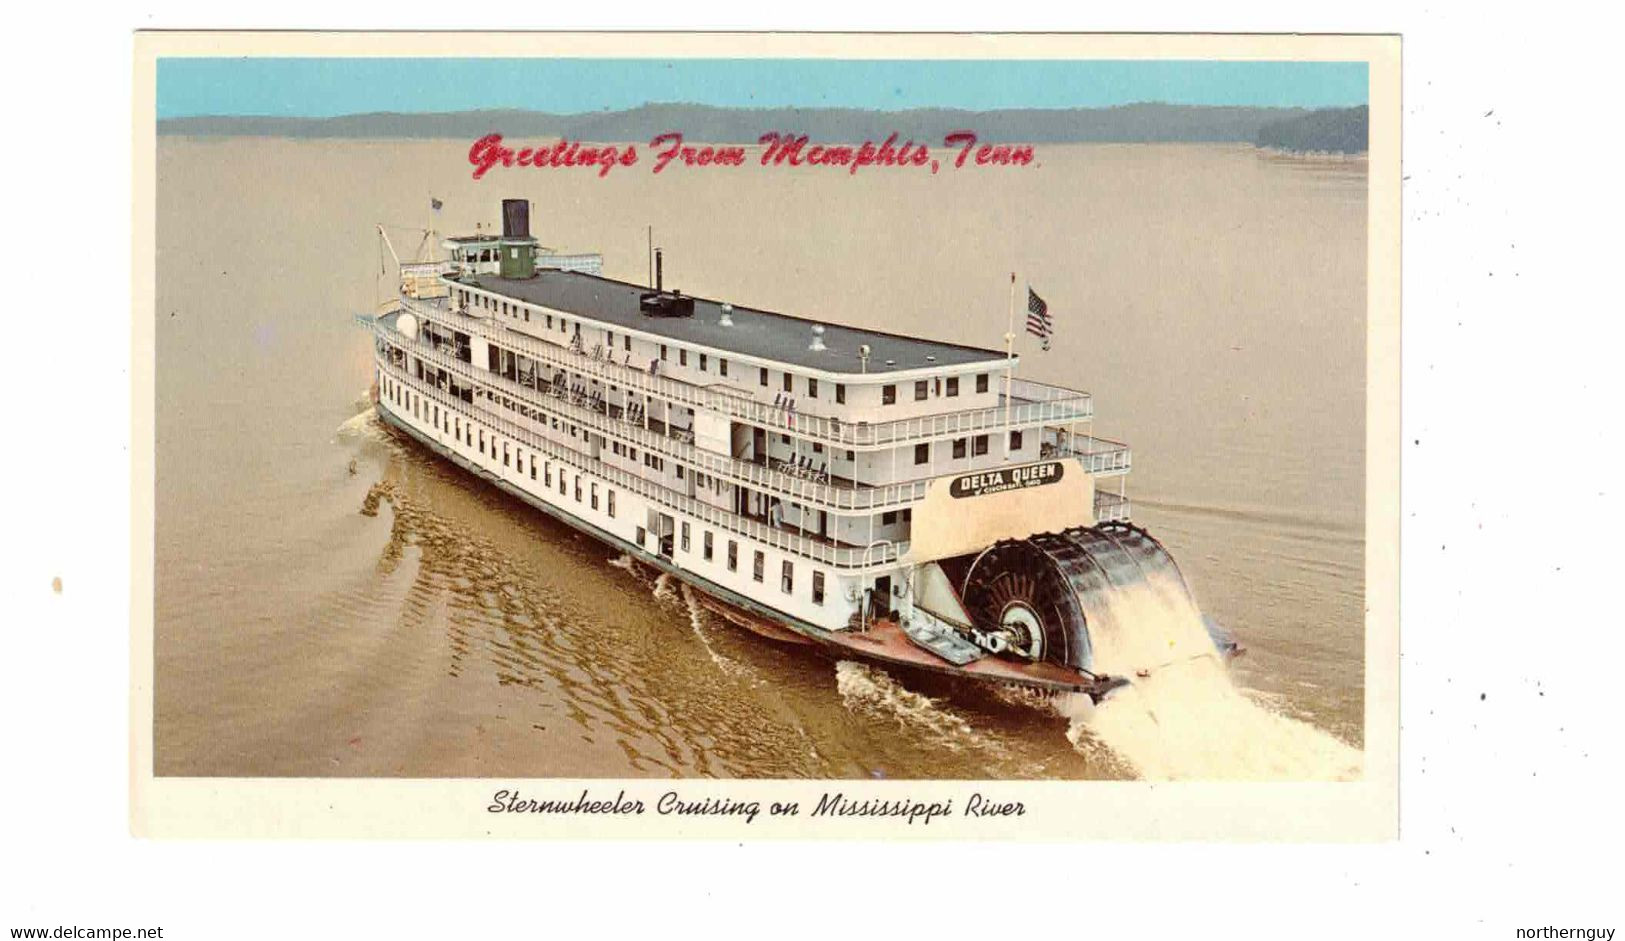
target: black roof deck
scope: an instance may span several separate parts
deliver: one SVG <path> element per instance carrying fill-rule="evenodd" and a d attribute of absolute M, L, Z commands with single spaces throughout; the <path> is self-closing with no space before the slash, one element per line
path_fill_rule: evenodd
<path fill-rule="evenodd" d="M 718 326 L 721 302 L 696 297 L 693 317 L 657 317 L 644 314 L 639 302 L 647 287 L 576 272 L 544 269 L 533 279 L 508 279 L 490 275 L 466 275 L 458 283 L 616 326 L 632 329 L 715 350 L 834 373 L 858 374 L 864 370 L 857 351 L 866 342 L 871 349 L 867 372 L 874 374 L 916 369 L 984 363 L 991 365 L 1005 359 L 1002 352 L 839 325 L 734 305 L 731 327 Z M 813 324 L 823 324 L 824 351 L 810 350 Z"/>

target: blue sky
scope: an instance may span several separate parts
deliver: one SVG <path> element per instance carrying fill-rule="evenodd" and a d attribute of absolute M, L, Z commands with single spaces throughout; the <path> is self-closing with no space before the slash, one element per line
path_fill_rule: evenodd
<path fill-rule="evenodd" d="M 1363 62 L 1070 61 L 926 61 L 777 59 L 571 59 L 163 58 L 158 63 L 157 113 L 160 118 L 202 115 L 265 115 L 318 117 L 379 111 L 424 112 L 509 108 L 569 113 L 624 109 L 651 102 L 683 102 L 736 107 L 852 107 L 889 110 L 932 106 L 973 109 L 1092 107 L 1151 101 L 1179 104 L 1330 107 L 1367 103 L 1367 68 Z"/>

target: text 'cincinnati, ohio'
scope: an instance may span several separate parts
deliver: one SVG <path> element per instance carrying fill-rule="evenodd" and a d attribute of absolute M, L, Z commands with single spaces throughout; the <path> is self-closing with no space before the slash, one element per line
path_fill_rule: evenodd
<path fill-rule="evenodd" d="M 948 152 L 937 156 L 927 144 L 903 138 L 895 132 L 879 142 L 870 139 L 858 144 L 812 142 L 806 134 L 771 132 L 761 135 L 749 154 L 745 145 L 694 144 L 686 142 L 682 133 L 673 131 L 654 136 L 647 145 L 652 173 L 658 174 L 670 167 L 709 168 L 734 168 L 748 166 L 845 170 L 850 176 L 865 168 L 915 168 L 937 173 L 944 167 L 1021 167 L 1035 164 L 1034 148 L 1029 144 L 981 143 L 974 131 L 962 130 L 947 133 L 941 146 Z M 492 133 L 475 140 L 467 155 L 477 181 L 496 168 L 584 169 L 601 178 L 617 168 L 634 167 L 643 161 L 636 144 L 596 144 L 562 138 L 550 145 L 514 147 L 505 143 L 502 134 Z"/>

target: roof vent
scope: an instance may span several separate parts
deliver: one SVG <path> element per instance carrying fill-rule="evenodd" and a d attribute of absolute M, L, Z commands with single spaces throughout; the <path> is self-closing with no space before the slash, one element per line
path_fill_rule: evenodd
<path fill-rule="evenodd" d="M 825 330 L 825 326 L 816 324 L 811 327 L 813 336 L 808 350 L 817 351 L 822 351 L 826 350 L 823 338 Z"/>
<path fill-rule="evenodd" d="M 720 313 L 718 321 L 718 326 L 725 327 L 730 327 L 734 326 L 732 317 L 733 311 L 733 306 L 729 303 L 723 303 L 720 308 Z"/>
<path fill-rule="evenodd" d="M 933 355 L 927 355 L 926 360 L 933 363 L 936 361 L 936 357 Z"/>
<path fill-rule="evenodd" d="M 884 363 L 888 366 L 895 366 L 897 362 L 893 359 L 887 359 Z"/>

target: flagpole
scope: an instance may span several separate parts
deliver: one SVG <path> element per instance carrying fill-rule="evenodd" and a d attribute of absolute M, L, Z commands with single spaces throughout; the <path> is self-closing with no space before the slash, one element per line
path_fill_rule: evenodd
<path fill-rule="evenodd" d="M 1010 438 L 1011 410 L 1013 390 L 1013 343 L 1015 335 L 1013 329 L 1016 286 L 1016 274 L 1012 271 L 1010 282 L 1006 339 L 1007 353 L 1006 390 L 1006 428 L 1003 445 L 1005 460 L 1009 461 L 1010 451 Z"/>

